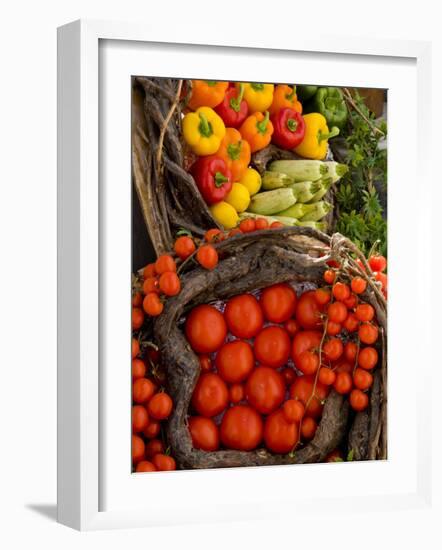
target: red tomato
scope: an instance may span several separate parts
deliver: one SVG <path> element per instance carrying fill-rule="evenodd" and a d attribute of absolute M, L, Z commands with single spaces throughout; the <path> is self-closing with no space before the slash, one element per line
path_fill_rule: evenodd
<path fill-rule="evenodd" d="M 227 302 L 224 315 L 229 330 L 234 336 L 247 339 L 252 338 L 257 335 L 263 326 L 264 319 L 262 310 L 257 299 L 252 294 L 242 294 L 232 298 Z"/>
<path fill-rule="evenodd" d="M 359 412 L 364 410 L 368 407 L 369 401 L 368 395 L 359 389 L 353 389 L 350 394 L 349 399 L 350 405 L 354 410 Z"/>
<path fill-rule="evenodd" d="M 381 255 L 377 254 L 373 254 L 368 260 L 369 265 L 373 272 L 381 272 L 385 270 L 387 266 L 387 261 L 385 257 Z"/>
<path fill-rule="evenodd" d="M 196 250 L 195 244 L 192 238 L 188 236 L 181 236 L 174 242 L 174 249 L 176 253 L 180 259 L 184 260 L 192 254 Z"/>
<path fill-rule="evenodd" d="M 145 297 L 143 301 L 143 308 L 146 313 L 151 316 L 157 316 L 161 314 L 164 308 L 164 305 L 156 292 L 149 292 Z"/>
<path fill-rule="evenodd" d="M 132 459 L 134 464 L 136 464 L 145 458 L 145 444 L 143 440 L 140 436 L 136 435 L 132 435 Z"/>
<path fill-rule="evenodd" d="M 260 304 L 263 310 L 266 319 L 271 322 L 278 323 L 282 323 L 291 318 L 295 311 L 297 298 L 295 292 L 291 286 L 285 283 L 281 283 L 265 288 L 262 292 L 260 299 Z"/>
<path fill-rule="evenodd" d="M 176 470 L 176 463 L 173 457 L 161 453 L 155 455 L 152 460 L 152 462 L 159 471 L 171 471 Z"/>
<path fill-rule="evenodd" d="M 350 341 L 348 342 L 347 342 L 344 348 L 344 355 L 345 359 L 351 362 L 355 362 L 358 350 L 358 347 L 356 343 Z"/>
<path fill-rule="evenodd" d="M 211 270 L 215 268 L 218 263 L 219 258 L 218 253 L 215 247 L 210 244 L 200 246 L 196 254 L 196 258 L 199 264 L 206 269 Z"/>
<path fill-rule="evenodd" d="M 347 317 L 348 312 L 347 308 L 343 302 L 337 301 L 328 306 L 327 312 L 329 320 L 336 323 L 343 323 Z"/>
<path fill-rule="evenodd" d="M 289 336 L 293 337 L 295 335 L 299 328 L 295 320 L 293 319 L 289 319 L 284 323 L 284 327 L 287 332 L 288 332 Z"/>
<path fill-rule="evenodd" d="M 283 223 L 278 221 L 275 221 L 271 223 L 270 228 L 273 229 L 279 229 L 284 227 L 284 225 Z"/>
<path fill-rule="evenodd" d="M 228 405 L 228 390 L 226 384 L 218 374 L 212 373 L 205 373 L 200 376 L 194 391 L 192 398 L 192 405 L 199 414 L 206 417 L 212 417 L 217 415 L 223 411 Z"/>
<path fill-rule="evenodd" d="M 298 300 L 296 308 L 296 320 L 303 329 L 313 329 L 321 327 L 322 324 L 321 315 L 323 311 L 323 307 L 319 305 L 315 297 L 316 295 L 316 290 L 304 292 Z"/>
<path fill-rule="evenodd" d="M 265 446 L 272 452 L 285 454 L 291 451 L 295 445 L 298 439 L 298 428 L 296 423 L 287 420 L 283 410 L 279 409 L 268 416 L 265 422 L 264 429 L 264 438 Z"/>
<path fill-rule="evenodd" d="M 379 272 L 375 272 L 374 275 L 376 281 L 381 283 L 381 288 L 386 292 L 388 289 L 388 277 L 385 273 Z"/>
<path fill-rule="evenodd" d="M 224 344 L 219 350 L 216 356 L 215 363 L 219 374 L 227 383 L 236 383 L 244 381 L 253 369 L 255 364 L 253 352 L 251 345 L 247 342 L 240 340 L 236 340 Z"/>
<path fill-rule="evenodd" d="M 317 288 L 315 292 L 315 298 L 318 304 L 322 306 L 324 306 L 331 301 L 331 294 L 329 289 L 325 288 Z"/>
<path fill-rule="evenodd" d="M 289 394 L 291 399 L 299 399 L 306 408 L 306 414 L 313 417 L 320 417 L 322 413 L 323 405 L 321 402 L 325 400 L 329 392 L 329 388 L 318 381 L 316 387 L 315 393 L 313 397 L 314 381 L 316 377 L 305 375 L 297 377 L 297 378 L 290 388 Z M 307 401 L 310 404 L 307 406 Z"/>
<path fill-rule="evenodd" d="M 285 385 L 281 374 L 277 371 L 269 367 L 263 366 L 258 366 L 252 373 L 248 379 L 245 388 L 246 397 L 249 403 L 258 411 L 263 414 L 268 414 L 275 410 L 284 400 L 285 390 Z"/>
<path fill-rule="evenodd" d="M 309 351 L 303 351 L 297 356 L 296 365 L 299 370 L 304 374 L 308 375 L 316 373 L 320 365 L 319 356 L 317 353 Z"/>
<path fill-rule="evenodd" d="M 157 471 L 157 469 L 153 463 L 149 461 L 142 461 L 137 464 L 136 468 L 136 472 L 148 472 Z"/>
<path fill-rule="evenodd" d="M 152 292 L 159 294 L 160 293 L 159 282 L 158 277 L 149 277 L 144 280 L 143 287 L 143 292 L 145 295 Z"/>
<path fill-rule="evenodd" d="M 164 255 L 159 256 L 155 263 L 155 271 L 158 276 L 168 271 L 176 272 L 176 266 L 175 261 L 172 256 L 164 254 Z"/>
<path fill-rule="evenodd" d="M 223 233 L 219 229 L 215 228 L 211 229 L 210 229 L 205 233 L 204 238 L 204 240 L 209 243 L 215 242 L 219 242 L 225 239 L 225 237 Z"/>
<path fill-rule="evenodd" d="M 164 445 L 162 441 L 158 439 L 152 439 L 146 444 L 145 449 L 145 454 L 146 458 L 151 459 L 155 455 L 160 453 L 164 453 L 165 449 Z"/>
<path fill-rule="evenodd" d="M 375 325 L 368 323 L 362 323 L 359 328 L 358 334 L 361 342 L 367 344 L 372 344 L 376 342 L 378 338 L 378 333 L 379 333 L 378 329 Z"/>
<path fill-rule="evenodd" d="M 328 463 L 337 462 L 343 462 L 344 458 L 342 452 L 338 449 L 336 449 L 332 451 L 325 457 L 324 461 Z"/>
<path fill-rule="evenodd" d="M 254 219 L 250 218 L 249 218 L 242 220 L 239 225 L 239 230 L 240 228 L 241 232 L 246 233 L 255 231 L 256 227 L 256 223 Z"/>
<path fill-rule="evenodd" d="M 143 299 L 142 296 L 141 292 L 137 292 L 133 295 L 132 300 L 132 306 L 135 307 L 140 307 L 142 304 Z"/>
<path fill-rule="evenodd" d="M 352 279 L 351 284 L 352 291 L 356 294 L 360 294 L 364 292 L 366 290 L 367 284 L 367 282 L 362 278 L 357 276 Z"/>
<path fill-rule="evenodd" d="M 148 424 L 146 428 L 143 430 L 143 434 L 144 434 L 146 438 L 151 439 L 155 438 L 158 436 L 161 427 L 160 422 L 150 419 Z"/>
<path fill-rule="evenodd" d="M 354 294 L 352 293 L 349 298 L 345 299 L 343 302 L 348 309 L 352 309 L 356 307 L 358 303 L 358 297 Z"/>
<path fill-rule="evenodd" d="M 171 397 L 166 393 L 162 392 L 156 394 L 149 400 L 147 408 L 149 415 L 157 420 L 163 420 L 169 417 L 171 413 L 173 407 L 173 403 Z"/>
<path fill-rule="evenodd" d="M 304 416 L 305 408 L 301 401 L 292 399 L 288 399 L 283 405 L 283 409 L 287 422 L 300 422 Z"/>
<path fill-rule="evenodd" d="M 140 345 L 138 339 L 134 338 L 132 338 L 131 354 L 132 358 L 133 359 L 137 357 L 137 356 L 140 352 Z"/>
<path fill-rule="evenodd" d="M 265 328 L 255 337 L 254 348 L 256 359 L 263 364 L 274 368 L 278 368 L 284 365 L 288 360 L 290 352 L 290 339 L 287 332 L 282 328 L 278 326 L 269 326 Z"/>
<path fill-rule="evenodd" d="M 334 281 L 336 276 L 334 271 L 332 270 L 326 270 L 323 275 L 323 278 L 325 282 L 329 284 L 333 284 Z"/>
<path fill-rule="evenodd" d="M 329 386 L 333 385 L 336 379 L 336 373 L 332 370 L 329 368 L 325 367 L 321 367 L 318 376 L 318 380 L 323 384 L 327 386 Z"/>
<path fill-rule="evenodd" d="M 193 308 L 186 320 L 185 329 L 186 336 L 193 350 L 199 353 L 210 353 L 216 351 L 221 346 L 225 339 L 227 334 L 227 327 L 223 315 L 217 309 L 212 306 L 203 304 Z"/>
<path fill-rule="evenodd" d="M 371 321 L 374 317 L 375 312 L 374 308 L 370 304 L 364 303 L 358 305 L 355 311 L 355 314 L 358 320 L 362 322 L 367 322 Z"/>
<path fill-rule="evenodd" d="M 261 230 L 268 229 L 269 225 L 268 221 L 264 218 L 258 218 L 255 220 L 255 224 L 256 230 Z"/>
<path fill-rule="evenodd" d="M 167 296 L 174 296 L 179 293 L 181 289 L 181 285 L 180 280 L 177 274 L 173 272 L 165 272 L 160 276 L 159 283 L 159 287 L 162 292 Z"/>
<path fill-rule="evenodd" d="M 338 338 L 331 338 L 323 345 L 323 350 L 326 356 L 329 360 L 334 361 L 338 360 L 341 356 L 344 350 L 343 341 Z"/>
<path fill-rule="evenodd" d="M 354 313 L 350 312 L 347 317 L 343 323 L 343 327 L 349 332 L 354 332 L 358 329 L 359 325 L 359 321 Z"/>
<path fill-rule="evenodd" d="M 370 372 L 361 368 L 356 368 L 354 372 L 353 379 L 354 384 L 357 389 L 363 390 L 367 390 L 372 386 L 373 382 L 373 377 Z"/>
<path fill-rule="evenodd" d="M 151 263 L 147 265 L 146 266 L 143 271 L 143 278 L 145 279 L 151 277 L 155 277 L 157 274 L 155 267 L 155 263 Z"/>
<path fill-rule="evenodd" d="M 292 345 L 291 355 L 296 367 L 305 374 L 314 374 L 317 370 L 319 366 L 319 358 L 316 352 L 318 351 L 321 343 L 322 335 L 319 331 L 306 330 L 304 331 L 299 331 L 295 336 Z"/>
<path fill-rule="evenodd" d="M 144 361 L 138 358 L 134 358 L 132 361 L 132 377 L 133 381 L 140 378 L 144 378 L 144 377 L 146 373 L 146 367 Z"/>
<path fill-rule="evenodd" d="M 318 426 L 316 422 L 313 418 L 309 417 L 304 417 L 301 424 L 301 434 L 303 438 L 308 440 L 312 439 L 315 435 Z"/>
<path fill-rule="evenodd" d="M 148 379 L 144 378 L 139 378 L 134 381 L 133 386 L 133 390 L 132 395 L 134 403 L 142 404 L 147 402 L 151 398 L 155 391 L 155 387 L 152 381 Z"/>
<path fill-rule="evenodd" d="M 144 320 L 144 310 L 139 307 L 133 307 L 132 310 L 132 326 L 133 330 L 137 330 L 140 329 L 143 324 Z"/>
<path fill-rule="evenodd" d="M 333 287 L 333 295 L 336 299 L 337 300 L 342 301 L 346 300 L 350 297 L 350 293 L 351 295 L 350 289 L 347 284 L 341 282 L 337 282 Z"/>
<path fill-rule="evenodd" d="M 147 425 L 149 421 L 149 416 L 147 411 L 145 407 L 141 405 L 136 405 L 132 407 L 132 429 L 133 433 L 137 433 L 143 431 Z"/>
<path fill-rule="evenodd" d="M 189 429 L 192 439 L 193 447 L 197 449 L 201 449 L 205 451 L 216 451 L 219 447 L 219 430 L 215 423 L 212 419 L 199 416 L 189 418 Z"/>
<path fill-rule="evenodd" d="M 236 405 L 227 410 L 222 419 L 220 430 L 220 435 L 223 445 L 228 448 L 244 451 L 249 451 L 254 449 L 258 446 L 262 439 L 263 433 L 263 424 L 261 416 L 255 410 L 248 406 L 244 405 Z"/>
<path fill-rule="evenodd" d="M 373 369 L 376 365 L 378 361 L 378 353 L 375 348 L 371 347 L 366 347 L 361 349 L 358 356 L 358 365 L 364 369 L 369 370 Z"/>
<path fill-rule="evenodd" d="M 333 386 L 336 391 L 341 394 L 346 394 L 350 392 L 353 384 L 351 374 L 347 372 L 338 372 L 335 382 Z"/>
<path fill-rule="evenodd" d="M 327 331 L 326 329 L 327 334 L 331 336 L 335 336 L 339 334 L 342 330 L 342 325 L 329 320 L 327 324 Z"/>

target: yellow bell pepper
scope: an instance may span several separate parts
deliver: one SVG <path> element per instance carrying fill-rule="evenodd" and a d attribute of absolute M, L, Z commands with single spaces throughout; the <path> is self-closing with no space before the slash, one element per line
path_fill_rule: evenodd
<path fill-rule="evenodd" d="M 320 160 L 324 159 L 327 153 L 328 139 L 337 136 L 339 133 L 339 128 L 334 126 L 329 131 L 325 117 L 319 113 L 311 113 L 303 116 L 305 123 L 305 134 L 303 140 L 294 150 L 297 154 L 307 159 Z"/>
<path fill-rule="evenodd" d="M 223 120 L 218 116 L 214 110 L 208 107 L 200 107 L 194 112 L 190 112 L 185 115 L 182 122 L 183 135 L 186 142 L 197 155 L 201 156 L 205 156 L 213 154 L 219 149 L 221 142 L 225 135 L 226 129 Z"/>
<path fill-rule="evenodd" d="M 236 83 L 236 87 L 239 89 L 241 84 L 244 84 L 244 92 L 243 97 L 248 106 L 249 113 L 262 112 L 267 111 L 273 101 L 274 84 L 255 83 Z"/>

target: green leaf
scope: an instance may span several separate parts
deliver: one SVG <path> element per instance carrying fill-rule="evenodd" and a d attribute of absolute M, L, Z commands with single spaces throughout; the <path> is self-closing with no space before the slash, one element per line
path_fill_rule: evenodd
<path fill-rule="evenodd" d="M 348 453 L 347 457 L 347 461 L 353 461 L 354 457 L 354 451 L 352 448 Z"/>

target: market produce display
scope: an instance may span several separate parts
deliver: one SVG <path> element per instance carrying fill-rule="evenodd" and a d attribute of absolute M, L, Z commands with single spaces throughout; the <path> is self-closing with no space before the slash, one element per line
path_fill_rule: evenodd
<path fill-rule="evenodd" d="M 146 251 L 153 246 L 149 263 L 135 266 L 132 281 L 132 459 L 134 472 L 153 472 L 183 469 L 377 459 L 387 458 L 387 342 L 386 325 L 387 274 L 386 243 L 374 239 L 367 253 L 367 241 L 352 242 L 355 235 L 335 232 L 346 212 L 342 196 L 355 174 L 355 159 L 342 151 L 342 138 L 348 143 L 357 116 L 364 117 L 374 133 L 378 127 L 360 106 L 359 96 L 347 96 L 347 89 L 309 85 L 137 78 L 133 81 L 133 172 L 136 195 L 147 231 Z M 377 175 L 370 171 L 373 190 Z M 372 203 L 379 199 L 375 191 L 371 191 Z"/>

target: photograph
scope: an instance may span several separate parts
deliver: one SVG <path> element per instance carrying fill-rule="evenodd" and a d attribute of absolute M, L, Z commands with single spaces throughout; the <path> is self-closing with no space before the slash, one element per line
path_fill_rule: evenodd
<path fill-rule="evenodd" d="M 219 81 L 133 75 L 131 80 L 132 222 L 131 326 L 121 338 L 127 338 L 127 375 L 132 377 L 132 438 L 127 450 L 134 474 L 150 472 L 383 460 L 388 460 L 387 349 L 388 245 L 387 232 L 388 90 L 302 83 Z"/>

